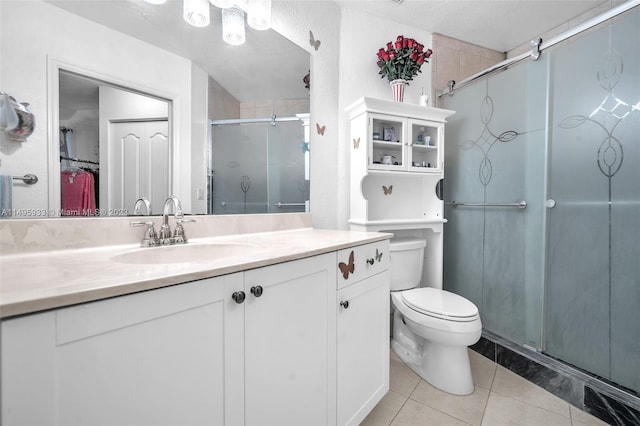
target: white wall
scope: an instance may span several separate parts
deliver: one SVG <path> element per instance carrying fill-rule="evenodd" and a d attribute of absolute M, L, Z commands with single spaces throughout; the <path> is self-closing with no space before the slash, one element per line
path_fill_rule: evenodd
<path fill-rule="evenodd" d="M 29 102 L 36 119 L 35 131 L 24 144 L 0 140 L 0 172 L 13 175 L 36 174 L 40 180 L 35 186 L 14 185 L 14 205 L 23 208 L 40 208 L 59 209 L 55 202 L 55 191 L 48 191 L 48 175 L 57 175 L 56 162 L 49 163 L 49 157 L 57 159 L 58 152 L 57 125 L 48 113 L 52 90 L 49 82 L 52 78 L 48 73 L 52 63 L 67 64 L 148 93 L 172 99 L 174 118 L 173 134 L 176 172 L 174 182 L 175 193 L 184 201 L 186 211 L 190 210 L 190 176 L 191 108 L 191 61 L 97 24 L 39 0 L 1 0 L 0 5 L 0 90 L 8 92 L 21 102 Z M 186 172 L 187 179 L 176 178 Z"/>
<path fill-rule="evenodd" d="M 391 90 L 386 80 L 382 80 L 378 74 L 376 54 L 378 50 L 401 34 L 416 39 L 429 48 L 431 43 L 431 33 L 351 10 L 326 1 L 273 2 L 273 28 L 311 53 L 311 144 L 311 209 L 314 227 L 344 229 L 348 228 L 349 208 L 349 170 L 350 166 L 348 124 L 343 110 L 352 102 L 363 96 L 391 99 Z M 428 94 L 431 89 L 431 64 L 424 64 L 421 73 L 405 91 L 405 102 L 417 103 L 423 86 Z M 311 46 L 309 30 L 321 43 L 317 51 Z M 326 127 L 324 136 L 319 135 L 316 130 L 316 123 Z"/>
<path fill-rule="evenodd" d="M 389 21 L 344 7 L 342 14 L 340 40 L 340 85 L 339 114 L 340 142 L 337 154 L 338 162 L 337 211 L 338 227 L 348 228 L 349 210 L 350 149 L 349 124 L 344 110 L 362 96 L 391 100 L 391 91 L 388 80 L 380 78 L 376 55 L 379 49 L 386 46 L 387 42 L 396 40 L 398 35 L 412 38 L 425 45 L 425 49 L 430 48 L 432 36 L 427 31 Z M 417 104 L 423 88 L 426 94 L 431 92 L 431 63 L 426 63 L 421 67 L 422 73 L 415 77 L 405 89 L 404 102 Z M 312 198 L 312 212 L 315 206 Z"/>

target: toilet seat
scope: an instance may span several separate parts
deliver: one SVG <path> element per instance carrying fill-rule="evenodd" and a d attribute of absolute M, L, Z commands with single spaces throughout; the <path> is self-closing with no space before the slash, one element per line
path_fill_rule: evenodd
<path fill-rule="evenodd" d="M 403 301 L 406 306 L 416 312 L 433 317 L 449 321 L 462 322 L 474 321 L 479 318 L 478 309 L 473 303 L 461 296 L 447 291 L 434 288 L 416 288 L 400 292 Z"/>

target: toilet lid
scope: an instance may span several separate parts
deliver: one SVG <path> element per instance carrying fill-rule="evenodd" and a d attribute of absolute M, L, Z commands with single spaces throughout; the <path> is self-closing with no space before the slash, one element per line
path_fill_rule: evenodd
<path fill-rule="evenodd" d="M 403 300 L 407 306 L 416 311 L 430 316 L 457 321 L 469 321 L 475 319 L 478 315 L 478 309 L 473 303 L 461 296 L 447 291 L 433 288 L 417 288 L 409 290 L 403 291 L 402 296 Z"/>

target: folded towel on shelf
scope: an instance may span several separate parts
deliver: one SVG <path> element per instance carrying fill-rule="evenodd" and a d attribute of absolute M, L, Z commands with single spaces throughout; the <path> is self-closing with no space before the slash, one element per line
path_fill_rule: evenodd
<path fill-rule="evenodd" d="M 12 216 L 12 197 L 13 179 L 11 175 L 0 175 L 0 217 L 5 217 Z"/>

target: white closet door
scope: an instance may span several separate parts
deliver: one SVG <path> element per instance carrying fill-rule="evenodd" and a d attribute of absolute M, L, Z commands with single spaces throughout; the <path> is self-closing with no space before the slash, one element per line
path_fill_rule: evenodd
<path fill-rule="evenodd" d="M 153 213 L 159 213 L 163 202 L 169 196 L 170 188 L 168 128 L 168 121 L 139 121 L 137 122 L 111 122 L 109 126 L 109 145 L 108 188 L 109 199 L 107 208 L 110 212 L 109 215 L 121 215 L 120 211 L 131 214 L 136 200 L 141 197 L 146 197 L 151 202 Z"/>

